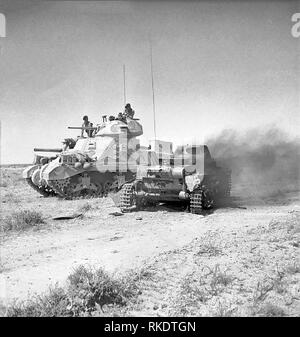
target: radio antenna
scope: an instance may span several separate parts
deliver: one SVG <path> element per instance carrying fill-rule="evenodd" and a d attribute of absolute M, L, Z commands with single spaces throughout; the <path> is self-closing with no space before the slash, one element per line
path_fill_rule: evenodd
<path fill-rule="evenodd" d="M 155 100 L 154 84 L 153 67 L 152 42 L 150 37 L 149 36 L 150 48 L 150 59 L 151 71 L 151 75 L 152 93 L 152 98 L 153 112 L 154 130 L 154 137 L 156 141 L 156 117 Z"/>
<path fill-rule="evenodd" d="M 126 73 L 125 64 L 123 64 L 123 82 L 124 98 L 124 107 L 126 103 Z"/>

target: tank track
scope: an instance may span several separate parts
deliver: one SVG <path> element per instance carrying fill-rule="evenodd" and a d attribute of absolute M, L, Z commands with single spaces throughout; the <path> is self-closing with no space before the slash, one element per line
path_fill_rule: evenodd
<path fill-rule="evenodd" d="M 123 185 L 120 192 L 120 204 L 119 206 L 122 212 L 130 212 L 136 205 L 136 204 L 134 196 L 134 184 L 132 183 L 127 183 Z"/>
<path fill-rule="evenodd" d="M 200 189 L 192 192 L 190 196 L 190 212 L 194 214 L 201 214 L 202 212 L 202 190 Z"/>
<path fill-rule="evenodd" d="M 53 196 L 57 195 L 56 194 L 53 189 L 52 189 L 48 186 L 38 186 L 33 183 L 30 177 L 25 179 L 29 186 L 39 193 L 45 197 Z"/>
<path fill-rule="evenodd" d="M 232 184 L 231 177 L 231 173 L 229 170 L 226 174 L 224 179 L 222 183 L 222 187 L 221 192 L 218 196 L 218 197 L 225 198 L 229 198 L 231 193 L 231 188 Z"/>
<path fill-rule="evenodd" d="M 207 210 L 208 209 L 212 209 L 214 206 L 215 202 L 214 198 L 214 194 L 209 190 L 204 190 L 206 191 L 202 191 L 202 208 Z"/>
<path fill-rule="evenodd" d="M 228 172 L 226 181 L 225 194 L 224 192 L 225 196 L 226 197 L 230 197 L 231 189 L 232 185 L 231 172 Z"/>
<path fill-rule="evenodd" d="M 91 198 L 98 198 L 105 197 L 112 191 L 116 189 L 115 182 L 108 180 L 104 183 L 96 182 L 89 183 L 89 187 L 85 187 L 83 182 L 72 183 L 70 178 L 64 178 L 66 179 L 52 180 L 47 182 L 52 189 L 56 192 L 58 196 L 68 200 L 72 199 Z M 83 177 L 90 178 L 86 173 Z"/>
<path fill-rule="evenodd" d="M 198 188 L 192 192 L 190 196 L 190 209 L 191 213 L 196 214 L 202 214 L 203 210 L 208 210 L 213 208 L 215 203 L 214 196 L 214 195 L 211 191 L 207 189 L 203 190 L 202 188 Z"/>

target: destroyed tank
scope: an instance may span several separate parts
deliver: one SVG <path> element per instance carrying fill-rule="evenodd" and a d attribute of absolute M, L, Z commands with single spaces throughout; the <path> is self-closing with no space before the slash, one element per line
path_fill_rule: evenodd
<path fill-rule="evenodd" d="M 113 196 L 116 205 L 119 206 L 122 212 L 127 212 L 140 209 L 148 205 L 154 205 L 160 203 L 180 203 L 187 206 L 191 213 L 201 214 L 204 209 L 210 209 L 214 207 L 219 203 L 230 196 L 231 182 L 231 171 L 225 168 L 218 167 L 215 160 L 211 156 L 207 146 L 192 145 L 181 147 L 180 151 L 171 156 L 168 165 L 162 164 L 148 167 L 138 166 L 136 177 L 133 181 L 126 182 Z"/>
<path fill-rule="evenodd" d="M 87 137 L 78 137 L 75 146 L 59 152 L 55 158 L 50 158 L 46 164 L 37 166 L 26 170 L 23 175 L 34 188 L 49 194 L 54 194 L 64 198 L 70 199 L 80 197 L 99 197 L 106 196 L 112 190 L 116 189 L 126 181 L 133 179 L 135 177 L 137 164 L 143 156 L 143 150 L 137 137 L 143 134 L 142 126 L 137 119 L 125 117 L 118 119 L 110 117 L 108 121 L 105 115 L 103 118 L 103 122 L 95 128 L 68 127 L 72 129 L 83 129 L 89 133 Z M 154 162 L 147 162 L 148 166 L 154 164 Z"/>

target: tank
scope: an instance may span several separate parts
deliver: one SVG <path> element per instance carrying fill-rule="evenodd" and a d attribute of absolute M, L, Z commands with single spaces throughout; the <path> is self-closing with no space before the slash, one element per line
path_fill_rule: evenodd
<path fill-rule="evenodd" d="M 83 197 L 100 197 L 107 196 L 109 192 L 119 188 L 124 182 L 135 179 L 137 164 L 153 165 L 157 163 L 150 158 L 156 158 L 153 156 L 148 159 L 148 150 L 140 146 L 140 141 L 136 138 L 143 134 L 143 128 L 137 119 L 123 116 L 119 118 L 110 117 L 108 121 L 104 115 L 102 123 L 93 128 L 69 127 L 71 129 L 82 129 L 87 132 L 87 136 L 81 136 L 77 138 L 74 147 L 69 147 L 58 152 L 52 157 L 43 158 L 48 163 L 37 163 L 24 171 L 23 175 L 34 188 L 45 194 L 52 195 L 56 195 L 68 199 Z"/>
<path fill-rule="evenodd" d="M 64 139 L 62 148 L 34 148 L 35 155 L 34 156 L 33 164 L 25 169 L 23 172 L 23 177 L 26 181 L 34 190 L 38 192 L 45 197 L 51 196 L 55 196 L 56 192 L 48 185 L 43 181 L 41 179 L 41 174 L 51 161 L 56 159 L 59 153 L 67 149 L 73 149 L 77 141 L 71 138 Z"/>
<path fill-rule="evenodd" d="M 179 148 L 171 157 L 168 165 L 161 164 L 147 167 L 141 166 L 137 168 L 136 178 L 132 181 L 124 183 L 118 191 L 112 197 L 116 204 L 124 212 L 141 209 L 149 205 L 154 205 L 160 203 L 179 203 L 187 206 L 191 213 L 200 214 L 206 209 L 211 209 L 230 196 L 231 182 L 231 171 L 225 168 L 219 167 L 211 156 L 207 145 L 187 145 Z"/>

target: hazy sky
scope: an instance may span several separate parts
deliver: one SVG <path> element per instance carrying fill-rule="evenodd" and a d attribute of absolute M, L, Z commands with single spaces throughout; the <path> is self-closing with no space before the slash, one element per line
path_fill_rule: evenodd
<path fill-rule="evenodd" d="M 244 129 L 271 124 L 276 125 L 294 135 L 299 131 L 299 50 L 300 38 L 293 38 L 291 34 L 291 17 L 293 13 L 300 12 L 299 1 L 201 1 L 195 2 L 179 1 L 143 2 L 131 1 L 108 2 L 52 1 L 0 1 L 0 13 L 5 14 L 7 25 L 6 38 L 0 38 L 0 108 L 1 130 L 1 163 L 27 163 L 33 160 L 33 147 L 58 147 L 63 138 L 78 135 L 76 131 L 68 130 L 67 126 L 81 126 L 83 114 L 87 114 L 94 123 L 100 122 L 101 114 L 115 114 L 123 110 L 123 79 L 122 66 L 126 63 L 127 101 L 131 103 L 144 127 L 143 143 L 153 138 L 152 99 L 148 35 L 152 38 L 158 138 L 178 143 L 191 139 L 200 141 L 227 128 Z"/>

